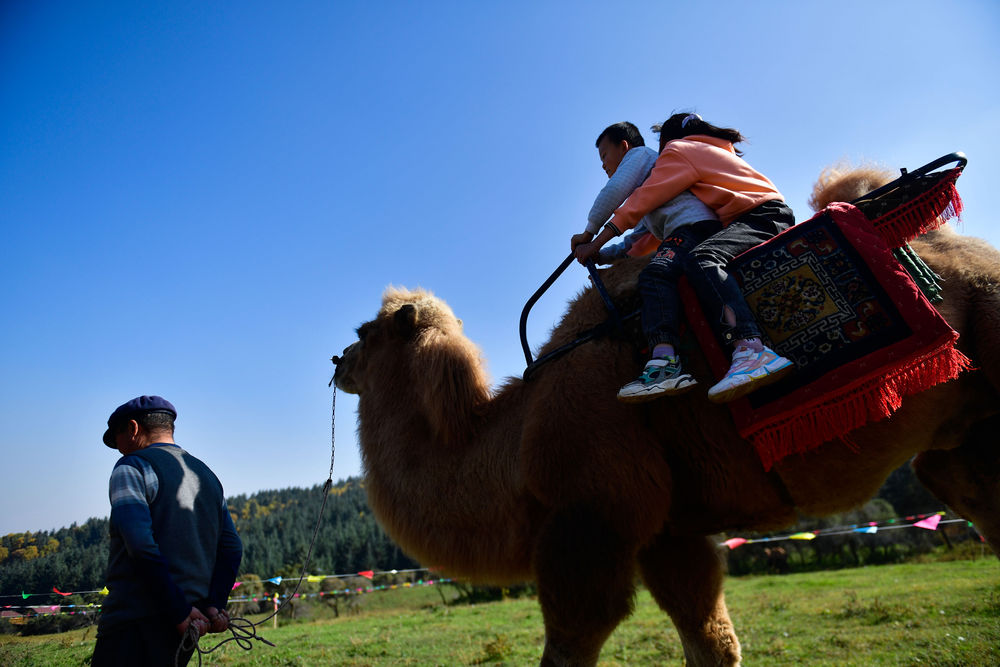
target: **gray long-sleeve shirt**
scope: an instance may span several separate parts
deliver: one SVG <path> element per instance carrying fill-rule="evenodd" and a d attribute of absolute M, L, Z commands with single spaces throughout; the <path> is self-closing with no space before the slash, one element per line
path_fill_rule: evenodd
<path fill-rule="evenodd" d="M 617 169 L 597 196 L 588 216 L 586 231 L 596 235 L 614 212 L 649 175 L 657 158 L 657 152 L 648 146 L 639 146 L 631 149 L 626 153 Z M 685 191 L 659 208 L 653 210 L 641 220 L 640 224 L 662 241 L 675 229 L 681 226 L 707 220 L 717 220 L 717 214 L 689 191 Z"/>

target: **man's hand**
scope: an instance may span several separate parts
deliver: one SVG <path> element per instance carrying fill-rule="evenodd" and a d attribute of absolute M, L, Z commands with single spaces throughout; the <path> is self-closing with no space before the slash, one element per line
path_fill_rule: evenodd
<path fill-rule="evenodd" d="M 223 632 L 228 629 L 230 620 L 226 610 L 219 610 L 215 607 L 207 607 L 205 611 L 210 623 L 209 632 L 216 633 Z"/>
<path fill-rule="evenodd" d="M 575 251 L 578 245 L 589 243 L 593 238 L 593 234 L 586 232 L 576 234 L 571 237 L 571 250 Z"/>
<path fill-rule="evenodd" d="M 210 625 L 209 619 L 200 611 L 196 607 L 191 607 L 189 614 L 183 621 L 175 626 L 179 635 L 184 635 L 187 631 L 189 627 L 193 625 L 198 631 L 199 637 L 207 633 Z"/>

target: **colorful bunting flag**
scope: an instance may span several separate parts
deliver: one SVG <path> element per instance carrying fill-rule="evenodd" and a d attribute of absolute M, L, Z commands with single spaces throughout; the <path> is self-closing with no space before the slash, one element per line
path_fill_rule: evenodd
<path fill-rule="evenodd" d="M 935 514 L 914 523 L 911 525 L 933 531 L 936 530 L 941 519 L 941 515 Z"/>

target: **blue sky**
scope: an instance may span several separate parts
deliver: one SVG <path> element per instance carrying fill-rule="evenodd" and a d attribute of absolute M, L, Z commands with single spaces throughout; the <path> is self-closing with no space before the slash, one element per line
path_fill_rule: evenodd
<path fill-rule="evenodd" d="M 687 3 L 489 2 L 66 2 L 11 0 L 0 7 L 0 221 L 3 237 L 0 271 L 0 444 L 4 470 L 0 533 L 57 528 L 108 513 L 107 478 L 118 455 L 99 442 L 111 409 L 138 394 L 162 394 L 178 406 L 177 441 L 215 468 L 230 495 L 325 481 L 330 450 L 330 357 L 352 341 L 354 327 L 373 316 L 387 284 L 428 288 L 447 300 L 485 352 L 495 381 L 524 369 L 516 325 L 525 300 L 568 252 L 569 235 L 581 230 L 594 196 L 605 181 L 593 142 L 612 121 L 633 120 L 655 146 L 649 126 L 677 110 L 694 109 L 716 124 L 738 127 L 752 141 L 743 147 L 749 162 L 773 179 L 801 220 L 809 217 L 805 201 L 821 168 L 840 159 L 869 160 L 912 169 L 948 152 L 964 150 L 971 161 L 958 186 L 967 206 L 961 230 L 1000 243 L 989 199 L 1000 181 L 997 138 L 1000 4 L 985 1 Z M 585 271 L 574 266 L 534 309 L 528 334 L 537 347 L 566 302 L 585 282 Z M 338 395 L 336 479 L 359 474 L 354 397 Z"/>

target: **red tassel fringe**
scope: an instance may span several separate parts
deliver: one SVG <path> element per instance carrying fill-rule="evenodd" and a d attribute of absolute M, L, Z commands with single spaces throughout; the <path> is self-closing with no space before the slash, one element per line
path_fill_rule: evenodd
<path fill-rule="evenodd" d="M 891 371 L 886 375 L 871 378 L 851 388 L 845 393 L 814 406 L 804 406 L 800 413 L 740 434 L 752 442 L 766 470 L 770 470 L 774 463 L 791 454 L 806 452 L 825 442 L 844 436 L 867 423 L 887 418 L 900 407 L 903 397 L 923 391 L 937 384 L 954 379 L 962 372 L 972 368 L 972 361 L 954 347 L 952 341 L 942 348 Z M 853 451 L 858 447 L 844 438 Z"/>
<path fill-rule="evenodd" d="M 902 205 L 871 222 L 890 248 L 898 247 L 917 237 L 946 223 L 950 219 L 959 216 L 964 208 L 955 183 L 962 170 L 956 167 L 942 177 L 933 187 Z"/>

